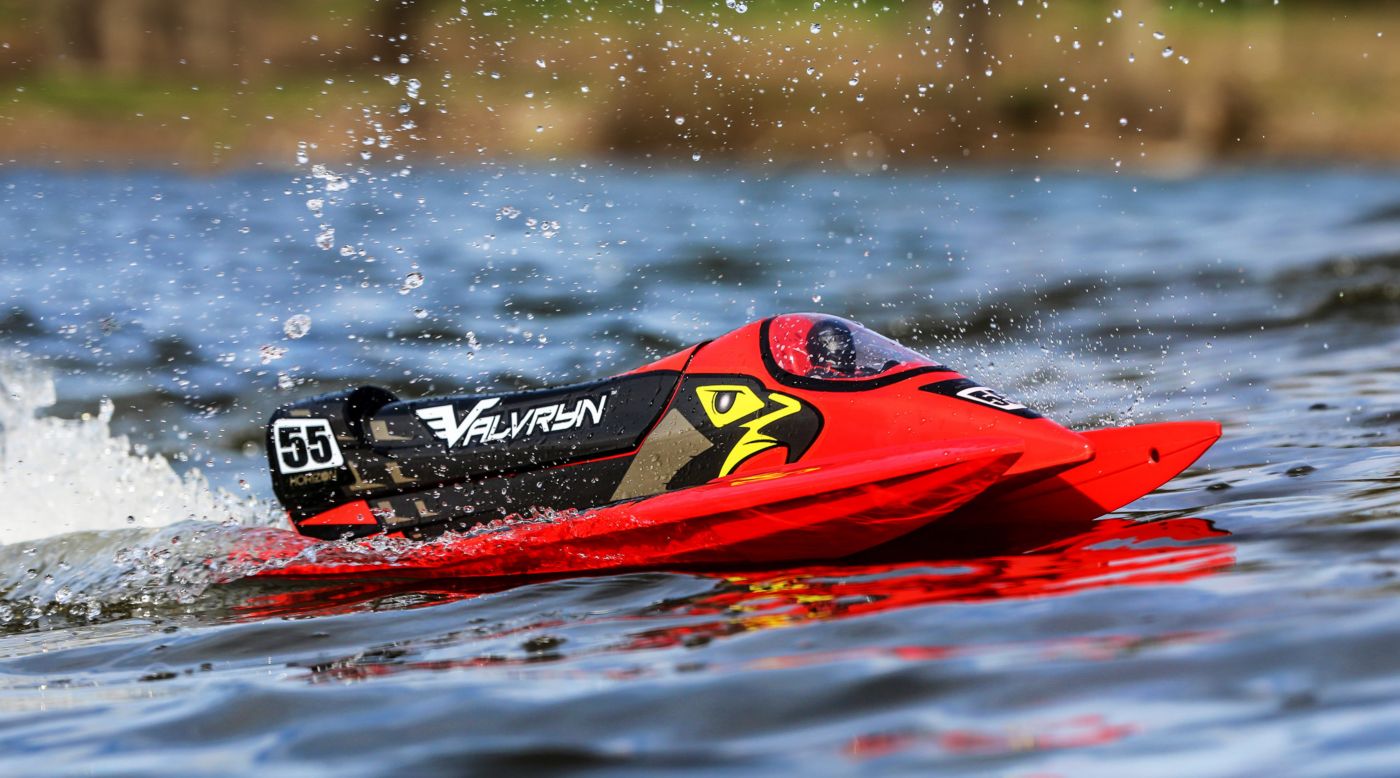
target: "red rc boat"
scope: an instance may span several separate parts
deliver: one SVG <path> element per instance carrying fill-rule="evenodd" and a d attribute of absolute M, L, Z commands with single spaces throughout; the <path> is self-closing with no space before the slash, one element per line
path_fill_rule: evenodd
<path fill-rule="evenodd" d="M 263 556 L 259 576 L 318 577 L 380 572 L 409 577 L 475 577 L 555 574 L 604 569 L 777 563 L 837 559 L 922 536 L 916 531 L 956 511 L 958 524 L 1016 516 L 1043 523 L 1087 522 L 1157 488 L 1195 461 L 1221 435 L 1218 423 L 1185 421 L 1073 433 L 987 387 L 848 320 L 810 313 L 768 318 L 625 374 L 588 384 L 537 391 L 403 401 L 373 386 L 314 398 L 279 409 L 269 425 L 268 448 L 275 492 L 303 536 L 243 552 Z M 317 543 L 383 533 L 431 543 Z"/>

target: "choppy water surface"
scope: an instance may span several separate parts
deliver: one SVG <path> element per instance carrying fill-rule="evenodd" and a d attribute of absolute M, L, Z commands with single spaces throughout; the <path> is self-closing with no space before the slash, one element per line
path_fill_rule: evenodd
<path fill-rule="evenodd" d="M 0 761 L 8 772 L 173 773 L 334 769 L 337 773 L 717 770 L 749 775 L 939 767 L 975 774 L 1393 775 L 1400 762 L 1400 494 L 1400 175 L 1269 171 L 1179 181 L 1058 175 L 850 177 L 635 171 L 582 166 L 412 177 L 79 175 L 11 171 L 0 176 L 0 321 L 3 445 L 0 491 Z M 770 313 L 814 309 L 850 316 L 939 357 L 1077 427 L 1206 416 L 1225 422 L 1225 439 L 1185 476 L 1086 533 L 1026 551 L 987 541 L 977 557 L 932 547 L 905 564 L 596 576 L 476 590 L 467 584 L 251 585 L 221 559 L 238 539 L 277 523 L 260 449 L 261 423 L 279 403 L 356 382 L 384 383 L 405 396 L 573 381 L 615 372 Z"/>

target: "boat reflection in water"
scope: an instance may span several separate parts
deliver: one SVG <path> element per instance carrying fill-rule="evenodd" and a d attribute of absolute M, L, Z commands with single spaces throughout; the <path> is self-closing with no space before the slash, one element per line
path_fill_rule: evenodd
<path fill-rule="evenodd" d="M 1173 585 L 1221 572 L 1234 564 L 1237 553 L 1226 532 L 1197 517 L 1144 521 L 1109 517 L 1054 539 L 997 532 L 1000 539 L 1039 545 L 980 556 L 970 554 L 972 537 L 953 528 L 965 548 L 952 550 L 952 536 L 945 536 L 948 559 L 898 561 L 896 549 L 884 550 L 885 559 L 774 570 L 680 573 L 714 585 L 695 595 L 657 597 L 658 578 L 596 577 L 614 607 L 594 611 L 596 602 L 570 612 L 518 619 L 522 604 L 517 599 L 499 613 L 484 599 L 480 610 L 448 613 L 434 632 L 386 642 L 372 649 L 292 667 L 291 680 L 316 684 L 372 683 L 425 673 L 486 673 L 481 682 L 638 682 L 672 676 L 737 679 L 772 671 L 825 675 L 836 662 L 894 662 L 913 668 L 930 663 L 967 661 L 973 665 L 1076 660 L 1094 663 L 1132 656 L 1145 648 L 1215 641 L 1215 634 L 1176 631 L 1070 634 L 1026 640 L 1009 636 L 971 641 L 935 631 L 929 644 L 889 643 L 847 635 L 797 642 L 799 647 L 773 653 L 752 645 L 733 652 L 721 649 L 728 637 L 935 606 L 1052 597 L 1116 587 Z M 1138 734 L 1144 725 L 1092 712 L 1045 719 L 993 722 L 967 719 L 938 726 L 876 723 L 842 735 L 833 745 L 844 758 L 861 761 L 911 754 L 916 758 L 967 757 L 976 759 L 1098 746 Z M 467 600 L 522 583 L 345 581 L 344 582 L 251 597 L 240 608 L 244 618 L 342 613 L 384 607 L 400 609 Z M 636 586 L 635 604 L 616 608 L 619 587 Z M 700 716 L 727 716 L 726 711 L 695 712 Z"/>
<path fill-rule="evenodd" d="M 635 647 L 658 646 L 685 640 L 786 626 L 818 620 L 839 619 L 938 603 L 1052 596 L 1111 586 L 1170 584 L 1209 575 L 1235 564 L 1234 545 L 1218 541 L 1230 534 L 1203 519 L 1181 518 L 1149 522 L 1114 519 L 1097 520 L 1088 530 L 1018 553 L 925 561 L 884 561 L 868 564 L 808 566 L 780 571 L 733 573 L 721 576 L 725 584 L 713 593 L 671 606 L 671 613 L 689 615 L 712 614 L 715 622 L 639 634 Z M 911 648 L 901 651 L 913 658 L 926 650 Z"/>
<path fill-rule="evenodd" d="M 1235 560 L 1234 545 L 1221 540 L 1230 534 L 1197 517 L 1141 522 L 1118 517 L 1094 521 L 1086 529 L 1022 550 L 1010 548 L 1005 553 L 973 556 L 965 549 L 951 549 L 938 559 L 900 560 L 900 549 L 888 549 L 866 562 L 731 572 L 685 571 L 687 575 L 715 579 L 715 588 L 699 596 L 650 605 L 642 618 L 712 615 L 715 620 L 635 633 L 627 648 L 645 648 L 819 620 L 838 619 L 936 603 L 1055 596 L 1104 587 L 1167 584 L 1186 581 L 1227 569 Z M 249 597 L 237 608 L 243 618 L 322 615 L 359 610 L 387 597 L 424 606 L 476 597 L 526 583 L 519 579 L 480 581 L 399 581 L 381 580 L 346 581 Z M 1021 538 L 1021 544 L 1046 540 Z"/>

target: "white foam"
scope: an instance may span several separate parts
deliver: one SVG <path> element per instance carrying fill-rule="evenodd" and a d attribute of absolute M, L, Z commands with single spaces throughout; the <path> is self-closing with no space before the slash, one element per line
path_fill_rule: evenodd
<path fill-rule="evenodd" d="M 125 436 L 112 436 L 109 426 L 113 408 L 105 400 L 96 415 L 85 414 L 79 419 L 40 418 L 39 411 L 55 404 L 56 392 L 51 373 L 33 363 L 14 357 L 0 360 L 0 545 L 80 531 L 104 531 L 137 527 L 160 527 L 188 519 L 254 523 L 253 508 L 223 492 L 215 492 L 197 470 L 179 476 L 163 457 L 134 455 Z"/>

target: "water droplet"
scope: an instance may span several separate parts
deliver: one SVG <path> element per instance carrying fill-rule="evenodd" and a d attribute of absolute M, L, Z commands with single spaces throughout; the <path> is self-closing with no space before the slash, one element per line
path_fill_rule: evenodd
<path fill-rule="evenodd" d="M 812 23 L 810 27 L 810 31 L 812 34 L 816 34 L 820 33 L 822 28 L 820 23 Z"/>
<path fill-rule="evenodd" d="M 334 245 L 335 231 L 333 227 L 322 225 L 322 231 L 316 235 L 315 240 L 316 245 L 323 250 L 330 250 Z"/>
<path fill-rule="evenodd" d="M 853 86 L 858 85 L 859 81 L 858 76 L 853 76 L 848 80 L 848 85 Z"/>
<path fill-rule="evenodd" d="M 398 58 L 398 62 L 401 64 L 408 64 L 410 61 L 410 55 L 406 53 L 401 53 Z"/>
<path fill-rule="evenodd" d="M 942 11 L 944 10 L 944 6 L 943 2 L 936 1 L 933 2 L 931 7 L 934 14 L 937 15 L 941 15 Z"/>
<path fill-rule="evenodd" d="M 412 312 L 414 317 L 418 319 L 423 319 L 427 317 L 428 313 L 426 309 L 419 307 L 415 307 Z"/>
<path fill-rule="evenodd" d="M 406 83 L 406 94 L 411 99 L 416 99 L 419 95 L 422 86 L 421 81 L 415 78 L 410 78 Z"/>
<path fill-rule="evenodd" d="M 389 74 L 384 76 L 385 81 L 392 86 L 397 85 L 400 81 L 400 76 L 396 74 Z"/>
<path fill-rule="evenodd" d="M 271 345 L 262 345 L 259 350 L 260 363 L 264 365 L 281 358 L 286 354 L 287 348 Z M 134 523 L 134 518 L 133 520 L 128 523 Z"/>
<path fill-rule="evenodd" d="M 691 155 L 692 161 L 696 162 L 700 161 L 702 156 L 700 152 L 695 152 Z"/>
<path fill-rule="evenodd" d="M 424 276 L 421 272 L 415 271 L 407 274 L 404 279 L 399 289 L 399 294 L 408 294 L 411 290 L 416 289 L 422 286 L 424 282 Z"/>
<path fill-rule="evenodd" d="M 370 513 L 382 522 L 389 522 L 396 518 L 396 514 L 392 508 L 372 507 Z"/>
<path fill-rule="evenodd" d="M 307 209 L 319 217 L 324 206 L 324 200 L 321 198 L 309 198 L 305 204 Z"/>
<path fill-rule="evenodd" d="M 312 322 L 311 318 L 305 314 L 296 314 L 288 318 L 284 323 L 283 331 L 290 339 L 299 339 L 305 336 L 309 332 Z"/>
<path fill-rule="evenodd" d="M 1163 49 L 1162 54 L 1161 54 L 1163 58 L 1168 58 L 1172 56 L 1174 52 L 1173 47 L 1169 46 Z"/>
<path fill-rule="evenodd" d="M 684 125 L 686 120 L 684 116 L 676 116 L 674 119 L 674 123 L 679 126 Z"/>
<path fill-rule="evenodd" d="M 1152 33 L 1152 37 L 1156 40 L 1164 40 L 1166 36 L 1164 32 L 1158 31 Z"/>
<path fill-rule="evenodd" d="M 345 181 L 343 177 L 337 174 L 330 172 L 324 164 L 315 164 L 312 169 L 312 177 L 325 181 L 325 191 L 330 192 L 342 191 L 349 188 L 349 183 Z"/>

